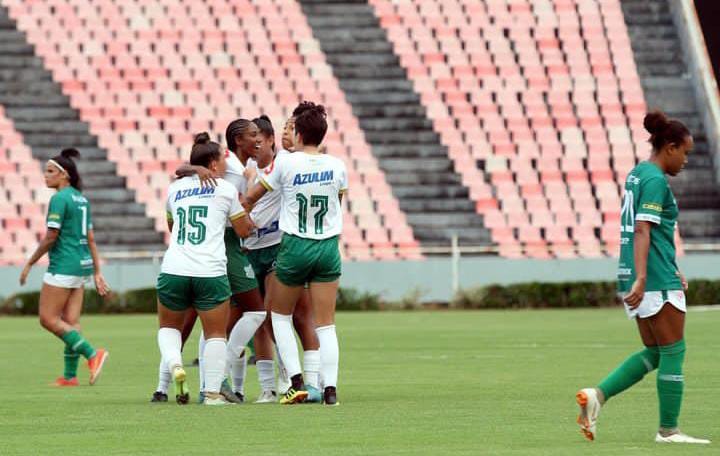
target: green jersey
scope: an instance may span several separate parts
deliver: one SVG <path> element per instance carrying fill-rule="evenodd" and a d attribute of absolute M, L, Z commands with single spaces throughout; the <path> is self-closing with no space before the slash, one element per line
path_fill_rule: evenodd
<path fill-rule="evenodd" d="M 650 244 L 647 262 L 647 276 L 646 291 L 682 290 L 682 283 L 677 275 L 678 269 L 675 258 L 674 233 L 679 210 L 677 204 L 663 171 L 653 163 L 645 161 L 638 164 L 627 177 L 625 185 L 625 193 L 621 210 L 621 243 L 618 273 L 618 287 L 621 292 L 629 292 L 636 277 L 634 259 L 634 234 L 636 221 L 645 221 L 653 224 L 650 235 Z"/>
<path fill-rule="evenodd" d="M 50 263 L 48 269 L 49 273 L 76 276 L 84 276 L 93 274 L 93 261 L 89 250 L 87 236 L 88 232 L 92 227 L 89 202 L 78 190 L 71 186 L 67 186 L 56 193 L 50 200 L 47 218 L 47 227 L 59 230 L 59 235 L 55 243 L 49 252 Z"/>

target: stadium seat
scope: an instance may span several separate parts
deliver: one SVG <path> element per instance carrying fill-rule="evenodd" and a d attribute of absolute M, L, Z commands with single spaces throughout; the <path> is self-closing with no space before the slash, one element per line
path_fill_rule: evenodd
<path fill-rule="evenodd" d="M 279 0 L 263 2 L 212 0 L 170 2 L 102 0 L 69 3 L 52 1 L 34 2 L 7 0 L 5 4 L 70 100 L 125 177 L 171 174 L 176 164 L 187 158 L 193 132 L 209 129 L 219 140 L 227 123 L 238 117 L 251 118 L 263 113 L 272 118 L 278 136 L 284 121 L 296 103 L 304 99 L 319 101 L 328 107 L 330 131 L 325 143 L 329 152 L 339 156 L 362 177 L 374 175 L 388 188 L 382 172 L 374 161 L 362 160 L 362 153 L 370 149 L 332 72 L 319 70 L 328 67 L 298 4 Z M 352 223 L 412 233 L 397 204 L 377 205 L 376 211 L 353 214 Z M 160 178 L 131 178 L 128 185 L 138 193 L 163 194 L 168 181 Z M 351 258 L 360 258 L 356 253 L 376 243 L 390 243 L 389 249 L 397 255 L 402 246 L 389 242 L 387 232 L 382 241 L 366 238 L 354 239 L 354 247 L 346 249 Z M 355 182 L 348 196 L 351 202 L 358 196 L 379 202 L 362 178 Z M 162 224 L 163 214 L 148 207 L 148 213 Z M 411 255 L 418 256 L 417 244 L 407 243 L 401 249 L 412 249 Z M 234 11 L 242 11 L 241 21 L 231 20 Z M 383 220 L 393 220 L 393 224 L 383 224 Z"/>
<path fill-rule="evenodd" d="M 582 2 L 553 0 L 534 2 L 497 0 L 412 0 L 401 2 L 390 0 L 369 0 L 419 94 L 466 186 L 472 189 L 478 177 L 477 170 L 459 164 L 481 158 L 487 161 L 485 171 L 502 213 L 493 206 L 480 203 L 480 196 L 471 192 L 501 254 L 512 257 L 522 254 L 544 257 L 548 251 L 559 257 L 600 256 L 606 243 L 614 251 L 607 223 L 616 223 L 602 215 L 620 201 L 616 191 L 611 192 L 607 184 L 621 185 L 627 172 L 646 150 L 642 121 L 645 105 L 619 0 Z M 570 230 L 571 238 L 550 240 L 551 248 L 536 243 L 535 228 L 549 227 L 553 218 L 557 226 L 573 228 L 579 223 L 591 231 Z M 517 194 L 537 193 L 536 182 L 550 205 L 549 210 L 531 205 L 522 208 L 512 201 Z M 493 168 L 492 159 L 503 156 L 521 164 L 522 168 Z M 517 240 L 505 227 L 523 228 Z M 566 202 L 557 195 L 571 195 L 573 206 Z M 549 233 L 554 238 L 561 231 Z"/>

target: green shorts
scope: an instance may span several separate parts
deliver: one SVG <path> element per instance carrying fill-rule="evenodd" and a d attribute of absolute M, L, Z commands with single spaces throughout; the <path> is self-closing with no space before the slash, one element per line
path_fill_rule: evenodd
<path fill-rule="evenodd" d="M 274 245 L 259 249 L 247 251 L 247 258 L 252 266 L 261 291 L 264 296 L 264 285 L 266 277 L 274 271 L 276 267 L 276 261 L 280 247 L 280 243 Z"/>
<path fill-rule="evenodd" d="M 224 239 L 225 243 L 227 260 L 227 274 L 229 281 L 232 294 L 243 293 L 259 287 L 253 268 L 250 263 L 247 256 L 243 250 L 239 239 L 232 228 L 226 228 Z"/>
<path fill-rule="evenodd" d="M 339 240 L 338 236 L 322 240 L 305 239 L 285 233 L 283 236 L 276 262 L 276 276 L 280 282 L 288 286 L 300 286 L 308 282 L 331 282 L 340 278 L 342 266 L 338 244 Z"/>
<path fill-rule="evenodd" d="M 174 311 L 183 311 L 191 307 L 201 311 L 211 310 L 230 298 L 231 294 L 230 287 L 227 276 L 211 277 L 191 277 L 160 273 L 157 282 L 157 295 L 160 302 L 166 307 Z"/>

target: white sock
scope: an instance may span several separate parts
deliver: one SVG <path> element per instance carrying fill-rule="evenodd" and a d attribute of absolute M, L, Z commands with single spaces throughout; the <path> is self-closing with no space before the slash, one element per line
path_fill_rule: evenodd
<path fill-rule="evenodd" d="M 231 370 L 234 391 L 240 393 L 244 395 L 244 383 L 246 375 L 247 367 L 247 350 L 243 350 L 241 357 L 236 362 L 232 363 Z"/>
<path fill-rule="evenodd" d="M 247 344 L 264 321 L 266 317 L 266 311 L 249 311 L 243 313 L 242 317 L 235 324 L 230 334 L 227 345 L 227 365 L 229 370 L 233 372 L 240 372 L 242 368 L 238 363 L 246 363 L 247 359 L 241 361 L 240 356 Z M 244 381 L 244 372 L 242 376 Z"/>
<path fill-rule="evenodd" d="M 204 353 L 206 342 L 203 331 L 202 330 L 199 337 L 198 346 L 198 361 L 199 383 L 200 387 L 199 389 L 201 392 L 205 390 L 204 365 Z"/>
<path fill-rule="evenodd" d="M 257 360 L 256 365 L 258 376 L 258 380 L 262 391 L 275 391 L 275 382 L 274 365 L 273 360 Z"/>
<path fill-rule="evenodd" d="M 206 341 L 205 345 L 203 361 L 205 387 L 204 392 L 219 393 L 222 381 L 224 377 L 225 369 L 227 342 L 222 338 L 211 338 Z"/>
<path fill-rule="evenodd" d="M 163 327 L 158 330 L 158 344 L 161 354 L 162 359 L 161 361 L 166 367 L 169 373 L 175 366 L 182 366 L 181 345 L 182 347 L 181 333 L 179 330 L 172 328 L 167 328 Z"/>
<path fill-rule="evenodd" d="M 317 389 L 320 389 L 320 380 L 321 358 L 320 352 L 317 350 L 308 350 L 304 352 L 303 366 L 304 370 L 304 379 L 305 383 Z"/>
<path fill-rule="evenodd" d="M 279 355 L 286 369 L 288 379 L 302 372 L 300 365 L 296 339 L 293 332 L 292 315 L 286 315 L 272 312 L 271 315 L 273 330 Z"/>
<path fill-rule="evenodd" d="M 339 347 L 337 337 L 335 324 L 316 328 L 316 332 L 320 343 L 321 369 L 320 370 L 324 387 L 332 386 L 336 388 L 337 384 L 339 359 Z"/>
<path fill-rule="evenodd" d="M 280 355 L 280 352 L 276 344 L 275 348 L 276 356 L 276 360 L 278 368 L 279 373 L 277 374 L 281 377 L 283 376 L 287 377 L 287 371 Z"/>
<path fill-rule="evenodd" d="M 171 374 L 167 366 L 163 361 L 162 357 L 161 357 L 158 369 L 158 385 L 155 391 L 161 392 L 167 394 L 169 386 L 171 379 Z"/>

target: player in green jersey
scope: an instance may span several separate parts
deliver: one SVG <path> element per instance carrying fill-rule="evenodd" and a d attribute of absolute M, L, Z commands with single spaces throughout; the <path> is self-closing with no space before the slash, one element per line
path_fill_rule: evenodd
<path fill-rule="evenodd" d="M 98 378 L 109 353 L 104 349 L 96 349 L 80 334 L 79 320 L 83 305 L 84 285 L 92 275 L 98 293 L 104 297 L 110 290 L 100 270 L 100 261 L 93 233 L 89 202 L 82 194 L 81 179 L 73 159 L 80 155 L 76 149 L 64 149 L 61 154 L 47 161 L 44 177 L 47 186 L 57 190 L 49 202 L 46 235 L 23 269 L 19 284 L 24 285 L 31 268 L 45 253 L 49 253 L 49 266 L 44 278 L 39 300 L 39 322 L 44 328 L 65 342 L 64 355 L 64 374 L 56 380 L 55 386 L 78 386 L 77 367 L 81 355 L 87 359 L 90 372 L 89 382 L 92 386 Z"/>
<path fill-rule="evenodd" d="M 661 443 L 691 443 L 708 444 L 709 440 L 691 437 L 679 431 L 678 422 L 684 387 L 683 364 L 685 352 L 684 329 L 686 306 L 684 293 L 688 284 L 676 265 L 674 238 L 678 214 L 678 207 L 665 175 L 676 176 L 684 167 L 693 145 L 693 140 L 687 127 L 677 120 L 669 119 L 661 112 L 653 112 L 646 115 L 643 125 L 651 135 L 652 154 L 649 160 L 639 163 L 627 176 L 621 214 L 621 247 L 618 272 L 618 288 L 629 317 L 636 320 L 644 348 L 627 359 L 594 388 L 584 388 L 577 393 L 576 399 L 580 408 L 579 424 L 584 435 L 590 440 L 595 440 L 597 419 L 602 406 L 607 400 L 632 386 L 653 370 L 658 369 L 656 385 L 659 401 L 660 424 L 655 441 Z"/>

